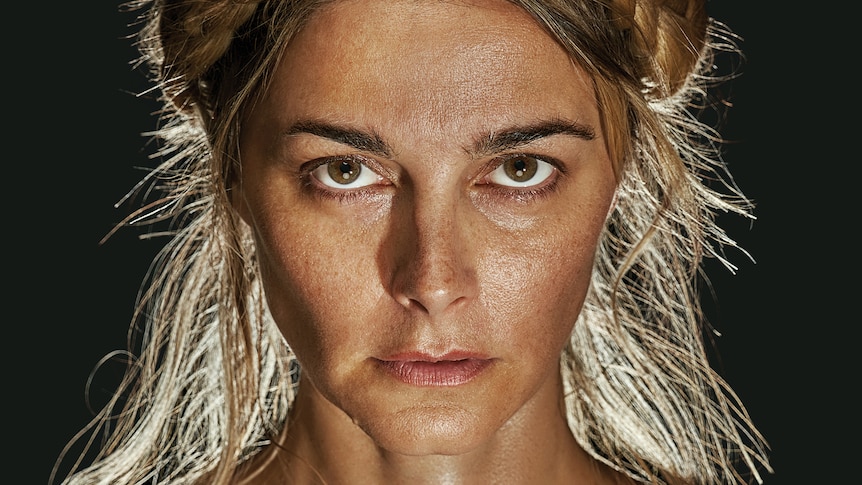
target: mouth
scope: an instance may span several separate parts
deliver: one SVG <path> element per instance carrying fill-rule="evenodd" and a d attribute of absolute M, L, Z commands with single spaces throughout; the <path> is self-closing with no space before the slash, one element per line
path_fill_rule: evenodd
<path fill-rule="evenodd" d="M 433 357 L 428 355 L 411 353 L 397 355 L 384 359 L 375 359 L 380 367 L 392 377 L 406 384 L 421 387 L 451 387 L 466 384 L 483 372 L 492 362 L 492 360 L 481 356 L 462 353 L 452 353 L 438 357 Z"/>

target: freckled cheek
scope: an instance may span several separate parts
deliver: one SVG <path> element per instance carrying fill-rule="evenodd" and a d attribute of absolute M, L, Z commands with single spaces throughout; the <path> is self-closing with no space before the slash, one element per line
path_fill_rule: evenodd
<path fill-rule="evenodd" d="M 570 230 L 566 231 L 546 231 L 539 235 L 530 235 L 500 242 L 495 251 L 485 252 L 483 280 L 485 304 L 494 321 L 507 328 L 498 328 L 498 333 L 508 339 L 518 339 L 518 347 L 538 355 L 546 354 L 550 359 L 556 359 L 568 338 L 582 306 L 590 281 L 596 242 L 591 234 Z"/>
<path fill-rule="evenodd" d="M 325 356 L 344 357 L 356 343 L 356 349 L 362 348 L 361 341 L 376 332 L 365 324 L 357 325 L 357 321 L 365 321 L 379 300 L 377 274 L 373 267 L 374 253 L 368 239 L 362 240 L 315 220 L 308 221 L 295 219 L 289 224 L 282 224 L 269 231 L 257 233 L 261 271 L 267 300 L 274 318 L 288 342 L 302 361 L 317 360 Z"/>

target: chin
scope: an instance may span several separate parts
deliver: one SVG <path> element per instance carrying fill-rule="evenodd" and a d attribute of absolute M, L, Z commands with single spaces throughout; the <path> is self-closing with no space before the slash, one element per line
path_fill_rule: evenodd
<path fill-rule="evenodd" d="M 400 411 L 394 416 L 377 426 L 360 426 L 379 447 L 393 453 L 412 456 L 441 455 L 458 455 L 470 452 L 489 438 L 488 424 L 473 413 L 453 406 L 423 406 Z"/>

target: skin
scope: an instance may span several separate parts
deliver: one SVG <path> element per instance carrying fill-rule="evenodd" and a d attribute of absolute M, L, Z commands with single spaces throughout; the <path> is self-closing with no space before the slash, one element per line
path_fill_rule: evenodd
<path fill-rule="evenodd" d="M 304 369 L 300 389 L 288 429 L 279 439 L 280 452 L 252 465 L 254 480 L 305 483 L 356 483 L 357 476 L 373 483 L 614 483 L 614 476 L 578 446 L 567 427 L 558 362 L 588 290 L 596 245 L 616 189 L 591 80 L 525 12 L 505 1 L 443 2 L 344 0 L 321 9 L 288 47 L 263 99 L 245 118 L 241 139 L 241 179 L 233 189 L 234 205 L 253 230 L 269 308 Z M 409 360 L 417 354 L 452 358 L 468 356 L 481 363 L 479 371 L 445 370 L 421 382 L 399 377 L 383 360 Z M 328 177 L 328 163 L 337 169 L 341 161 L 363 165 L 363 177 L 345 189 Z M 545 171 L 514 188 L 500 166 L 517 167 L 518 160 L 534 162 Z"/>

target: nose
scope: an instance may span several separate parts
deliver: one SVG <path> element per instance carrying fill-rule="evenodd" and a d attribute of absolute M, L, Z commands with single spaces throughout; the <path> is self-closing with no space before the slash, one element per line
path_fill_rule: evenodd
<path fill-rule="evenodd" d="M 391 291 L 393 298 L 408 310 L 424 314 L 432 319 L 464 306 L 477 296 L 478 289 L 473 252 L 468 240 L 470 236 L 469 221 L 458 218 L 458 202 L 444 197 L 433 197 L 411 196 L 409 201 L 404 201 L 392 212 L 398 215 L 393 219 L 391 249 L 392 253 Z"/>

